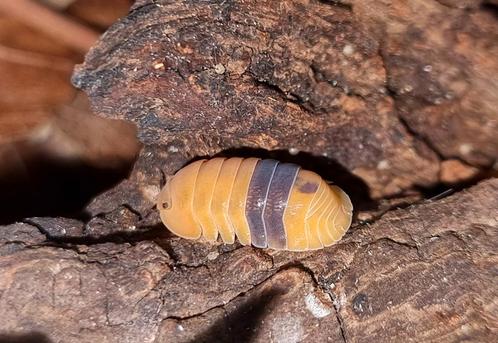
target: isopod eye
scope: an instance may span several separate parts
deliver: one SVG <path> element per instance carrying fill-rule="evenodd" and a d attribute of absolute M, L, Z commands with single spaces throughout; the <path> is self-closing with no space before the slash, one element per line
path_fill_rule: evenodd
<path fill-rule="evenodd" d="M 158 196 L 156 204 L 157 209 L 161 211 L 163 210 L 167 210 L 171 209 L 172 205 L 172 201 L 170 189 L 170 182 L 167 182 L 166 184 L 161 191 Z"/>

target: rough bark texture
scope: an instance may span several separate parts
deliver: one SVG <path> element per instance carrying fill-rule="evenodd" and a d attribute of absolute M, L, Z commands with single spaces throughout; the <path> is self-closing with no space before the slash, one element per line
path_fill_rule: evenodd
<path fill-rule="evenodd" d="M 494 164 L 498 155 L 498 107 L 497 18 L 493 2 L 417 1 L 166 1 L 138 0 L 127 17 L 112 26 L 74 74 L 73 82 L 89 94 L 94 110 L 104 117 L 134 122 L 144 146 L 129 178 L 97 197 L 87 206 L 85 218 L 35 217 L 0 228 L 0 285 L 1 339 L 33 338 L 69 342 L 190 342 L 235 341 L 276 342 L 493 341 L 498 334 L 498 256 L 498 180 L 492 178 L 463 191 L 385 213 L 372 205 L 389 197 L 444 182 L 461 181 Z M 358 220 L 339 244 L 319 252 L 291 253 L 189 241 L 171 236 L 160 223 L 153 202 L 166 176 L 194 158 L 216 154 L 266 156 L 297 162 L 339 184 L 352 195 L 357 217 L 371 219 L 368 224 Z"/>
<path fill-rule="evenodd" d="M 165 236 L 165 231 L 152 229 L 141 235 L 106 236 L 92 241 L 73 238 L 79 231 L 61 231 L 56 237 L 55 228 L 73 228 L 74 223 L 60 219 L 34 219 L 0 228 L 0 308 L 2 312 L 2 333 L 32 331 L 45 334 L 49 340 L 69 342 L 173 342 L 222 341 L 289 342 L 344 341 L 348 342 L 421 341 L 493 341 L 498 333 L 497 281 L 498 207 L 498 180 L 494 179 L 436 202 L 428 202 L 402 210 L 392 211 L 373 224 L 356 229 L 337 245 L 319 252 L 301 253 L 274 252 L 238 246 L 213 246 Z"/>

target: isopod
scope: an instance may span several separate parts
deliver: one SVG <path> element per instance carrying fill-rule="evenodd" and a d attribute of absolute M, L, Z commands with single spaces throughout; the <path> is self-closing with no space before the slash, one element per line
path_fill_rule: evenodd
<path fill-rule="evenodd" d="M 245 158 L 217 158 L 196 161 L 179 170 L 175 175 L 169 178 L 158 196 L 157 205 L 161 219 L 165 226 L 176 235 L 188 239 L 199 239 L 201 236 L 208 241 L 216 241 L 219 235 L 226 244 L 233 244 L 236 236 L 241 244 L 280 250 L 301 251 L 319 249 L 333 244 L 341 238 L 350 226 L 352 218 L 352 204 L 346 193 L 336 186 L 330 185 L 314 172 L 302 169 L 296 164 L 279 162 L 271 159 Z"/>

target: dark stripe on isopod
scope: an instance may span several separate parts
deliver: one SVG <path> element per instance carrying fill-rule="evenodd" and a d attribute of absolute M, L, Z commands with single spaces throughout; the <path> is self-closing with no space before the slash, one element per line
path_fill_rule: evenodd
<path fill-rule="evenodd" d="M 296 177 L 299 170 L 299 166 L 287 163 L 279 163 L 273 176 L 269 189 L 263 216 L 265 224 L 268 247 L 276 249 L 285 249 L 287 245 L 284 223 L 283 220 L 284 212 L 287 206 L 287 202 Z"/>
<path fill-rule="evenodd" d="M 267 243 L 265 224 L 263 218 L 264 211 L 268 194 L 269 187 L 276 168 L 279 162 L 277 161 L 268 159 L 258 161 L 252 176 L 249 186 L 245 212 L 251 235 L 251 242 L 255 247 L 262 248 L 267 248 Z"/>

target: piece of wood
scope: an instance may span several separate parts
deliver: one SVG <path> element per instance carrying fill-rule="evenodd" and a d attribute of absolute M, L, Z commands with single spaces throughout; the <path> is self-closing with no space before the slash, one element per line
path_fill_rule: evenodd
<path fill-rule="evenodd" d="M 396 194 L 416 184 L 428 186 L 437 181 L 439 162 L 436 155 L 423 143 L 410 135 L 399 120 L 394 102 L 385 86 L 387 77 L 379 39 L 347 8 L 316 1 L 261 1 L 214 3 L 184 1 L 172 3 L 137 3 L 129 16 L 112 27 L 107 34 L 87 56 L 85 62 L 74 75 L 73 83 L 87 92 L 96 108 L 106 116 L 130 120 L 138 125 L 141 139 L 146 145 L 159 144 L 185 155 L 182 164 L 196 156 L 213 155 L 228 149 L 245 148 L 307 152 L 326 161 L 335 161 L 365 181 L 374 197 Z M 171 164 L 164 155 L 161 167 L 169 175 L 182 165 Z M 335 182 L 335 166 L 330 165 L 324 176 Z"/>
<path fill-rule="evenodd" d="M 0 227 L 0 308 L 2 315 L 0 335 L 43 334 L 50 341 L 79 342 L 100 341 L 113 342 L 132 341 L 155 342 L 231 342 L 240 339 L 253 342 L 309 342 L 330 340 L 340 342 L 430 341 L 453 342 L 464 338 L 470 341 L 493 342 L 497 334 L 496 248 L 498 243 L 498 180 L 494 179 L 436 202 L 428 202 L 402 210 L 393 211 L 371 225 L 352 230 L 339 244 L 320 251 L 303 253 L 275 252 L 238 246 L 209 245 L 169 236 L 163 228 L 138 228 L 126 235 L 109 234 L 96 239 L 84 238 L 76 220 L 34 218 L 21 223 Z"/>

